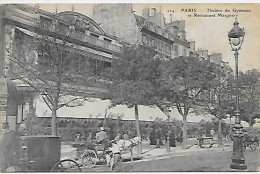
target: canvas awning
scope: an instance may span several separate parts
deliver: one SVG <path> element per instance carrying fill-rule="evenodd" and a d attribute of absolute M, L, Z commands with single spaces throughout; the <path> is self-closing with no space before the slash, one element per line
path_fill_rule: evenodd
<path fill-rule="evenodd" d="M 111 104 L 110 100 L 103 100 L 96 98 L 90 98 L 91 101 L 87 101 L 83 102 L 81 106 L 71 107 L 67 107 L 65 106 L 61 108 L 57 111 L 57 117 L 66 118 L 104 118 L 106 113 L 108 118 L 110 118 L 117 119 L 119 115 L 121 119 L 122 120 L 135 120 L 135 113 L 134 108 L 129 108 L 125 105 L 119 105 L 115 107 L 111 108 L 109 108 L 110 104 Z M 139 116 L 139 120 L 142 121 L 153 121 L 157 118 L 161 118 L 163 120 L 167 119 L 167 117 L 158 107 L 154 106 L 144 106 L 140 105 L 139 107 L 138 105 Z M 40 95 L 34 99 L 34 103 L 36 110 L 36 116 L 41 117 L 51 117 L 51 111 L 48 107 Z"/>
<path fill-rule="evenodd" d="M 213 115 L 209 114 L 205 114 L 197 115 L 193 113 L 189 113 L 187 117 L 187 121 L 193 123 L 198 123 L 202 120 L 206 121 L 207 122 L 211 122 L 214 117 Z M 173 119 L 181 121 L 183 120 L 183 118 L 179 112 L 178 112 L 177 108 L 173 108 L 171 111 L 170 115 L 170 119 Z"/>

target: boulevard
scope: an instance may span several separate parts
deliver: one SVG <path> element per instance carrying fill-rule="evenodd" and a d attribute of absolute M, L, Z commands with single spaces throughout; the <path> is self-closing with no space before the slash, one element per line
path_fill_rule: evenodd
<path fill-rule="evenodd" d="M 230 169 L 230 163 L 232 155 L 232 147 L 221 150 L 221 148 L 210 151 L 198 151 L 187 153 L 178 154 L 177 152 L 169 156 L 162 156 L 157 158 L 151 159 L 138 160 L 133 162 L 123 162 L 121 166 L 115 171 L 134 172 L 152 172 L 150 171 L 157 172 L 171 172 L 175 171 L 181 172 L 185 172 L 214 171 L 214 172 L 229 171 L 233 172 L 238 171 L 242 172 L 243 171 L 248 171 L 255 172 L 260 170 L 259 166 L 260 166 L 259 158 L 260 154 L 259 147 L 258 147 L 257 151 L 253 152 L 249 149 L 246 150 L 244 154 L 246 159 L 246 164 L 248 168 L 246 170 L 242 170 Z M 82 169 L 83 172 L 107 172 L 112 171 L 107 166 L 103 165 L 99 165 L 90 169 Z"/>

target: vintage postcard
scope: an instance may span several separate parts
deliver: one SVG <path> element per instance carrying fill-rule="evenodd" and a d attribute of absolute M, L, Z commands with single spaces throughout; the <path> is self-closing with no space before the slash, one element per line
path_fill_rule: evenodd
<path fill-rule="evenodd" d="M 196 172 L 220 172 L 225 171 L 256 172 L 260 171 L 260 150 L 259 146 L 260 130 L 260 4 L 256 3 L 104 3 L 64 3 L 54 4 L 40 3 L 36 4 L 32 3 L 25 4 L 5 3 L 0 4 L 0 161 L 1 172 Z"/>

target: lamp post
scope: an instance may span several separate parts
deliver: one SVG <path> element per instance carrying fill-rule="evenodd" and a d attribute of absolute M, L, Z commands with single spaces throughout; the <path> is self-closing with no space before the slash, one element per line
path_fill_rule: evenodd
<path fill-rule="evenodd" d="M 240 118 L 239 103 L 239 95 L 238 68 L 238 50 L 240 50 L 244 39 L 245 34 L 244 29 L 242 29 L 237 25 L 239 24 L 236 17 L 234 24 L 233 23 L 234 26 L 228 34 L 229 42 L 233 52 L 234 50 L 235 60 L 235 73 L 236 79 L 236 98 L 235 119 L 235 124 L 233 128 L 233 152 L 232 163 L 230 164 L 230 168 L 233 169 L 238 169 L 242 170 L 247 169 L 247 166 L 245 165 L 245 161 L 243 149 L 243 135 L 244 137 L 243 131 L 243 127 L 241 124 Z"/>
<path fill-rule="evenodd" d="M 171 111 L 169 106 L 166 106 L 167 112 L 167 119 L 168 117 L 167 122 L 168 122 L 167 125 L 167 142 L 166 151 L 169 152 L 170 152 L 170 133 L 169 126 L 170 112 Z"/>

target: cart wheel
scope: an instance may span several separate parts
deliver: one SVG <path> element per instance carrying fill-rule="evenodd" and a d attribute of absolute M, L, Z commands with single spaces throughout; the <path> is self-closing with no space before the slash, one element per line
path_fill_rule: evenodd
<path fill-rule="evenodd" d="M 63 160 L 55 164 L 51 170 L 51 172 L 81 172 L 81 169 L 78 163 L 73 160 L 69 159 L 64 159 L 66 160 Z"/>
<path fill-rule="evenodd" d="M 98 160 L 98 157 L 95 151 L 93 150 L 87 150 L 83 153 L 82 158 L 82 165 L 83 163 L 84 167 L 91 168 L 95 166 Z"/>
<path fill-rule="evenodd" d="M 256 151 L 257 147 L 257 142 L 253 142 L 255 143 L 252 143 L 250 147 L 252 151 Z"/>

